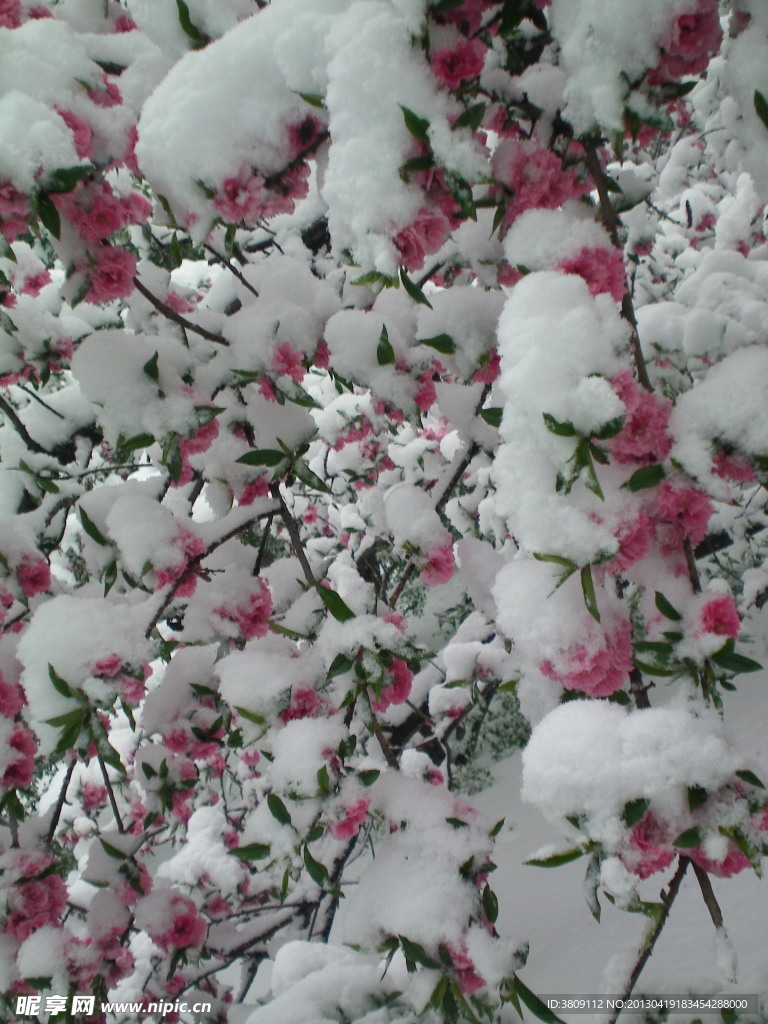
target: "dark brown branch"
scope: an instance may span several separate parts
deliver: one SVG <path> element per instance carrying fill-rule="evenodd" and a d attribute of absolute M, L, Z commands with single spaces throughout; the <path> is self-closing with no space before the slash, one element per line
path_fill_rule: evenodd
<path fill-rule="evenodd" d="M 106 765 L 100 752 L 97 752 L 97 757 L 107 790 L 110 804 L 113 812 L 118 830 L 123 835 L 125 830 L 121 815 L 120 815 L 111 781 L 109 777 Z"/>
<path fill-rule="evenodd" d="M 602 217 L 614 246 L 623 254 L 623 247 L 620 240 L 618 216 L 611 202 L 607 184 L 607 178 L 600 163 L 596 139 L 585 139 L 584 144 L 586 164 L 598 192 Z M 630 291 L 626 288 L 622 303 L 622 315 L 632 329 L 632 350 L 639 383 L 648 391 L 654 391 L 642 351 L 634 305 Z"/>
<path fill-rule="evenodd" d="M 49 844 L 52 842 L 65 803 L 67 790 L 73 774 L 75 766 L 77 762 L 77 758 L 73 757 L 70 762 L 61 788 L 46 839 Z"/>
<path fill-rule="evenodd" d="M 664 908 L 657 921 L 652 931 L 645 941 L 636 961 L 622 995 L 622 1001 L 628 1000 L 633 992 L 640 975 L 652 953 L 659 936 L 667 921 L 673 902 L 677 896 L 688 867 L 691 862 L 687 857 L 680 857 L 677 869 L 669 885 L 664 902 Z M 609 1019 L 608 1024 L 615 1024 L 621 1012 L 620 1006 Z"/>
<path fill-rule="evenodd" d="M 259 293 L 250 283 L 239 269 L 225 256 L 221 254 L 209 244 L 205 243 L 203 248 L 211 253 L 218 262 L 225 267 L 242 283 L 244 287 L 256 297 L 259 298 Z"/>
<path fill-rule="evenodd" d="M 270 486 L 271 495 L 279 502 L 281 516 L 288 532 L 293 550 L 301 566 L 309 586 L 315 588 L 317 583 L 305 553 L 297 525 L 281 494 L 279 484 L 275 483 Z"/>
<path fill-rule="evenodd" d="M 705 905 L 706 905 L 715 928 L 719 930 L 724 928 L 724 922 L 721 909 L 716 898 L 708 873 L 696 863 L 692 861 L 692 866 L 701 890 Z"/>
<path fill-rule="evenodd" d="M 637 668 L 633 668 L 630 673 L 630 692 L 632 695 L 636 706 L 638 710 L 651 708 L 651 704 L 647 692 L 653 685 L 652 683 L 645 684 L 641 673 Z"/>
<path fill-rule="evenodd" d="M 136 276 L 133 281 L 137 290 L 161 313 L 167 318 L 185 329 L 194 333 L 208 340 L 228 347 L 229 343 L 225 338 L 191 322 L 179 314 L 149 291 Z"/>
<path fill-rule="evenodd" d="M 7 417 L 16 431 L 30 450 L 40 454 L 51 454 L 45 448 L 30 436 L 25 426 L 14 409 L 6 399 L 0 396 L 0 409 Z"/>

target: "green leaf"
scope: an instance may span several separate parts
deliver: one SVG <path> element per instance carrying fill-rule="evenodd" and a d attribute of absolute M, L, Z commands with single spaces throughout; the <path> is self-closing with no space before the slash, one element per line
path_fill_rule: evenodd
<path fill-rule="evenodd" d="M 455 343 L 450 335 L 446 334 L 441 334 L 435 337 L 424 339 L 417 339 L 417 344 L 425 345 L 434 349 L 443 354 L 449 355 L 455 353 L 456 349 Z"/>
<path fill-rule="evenodd" d="M 144 373 L 154 381 L 156 382 L 159 380 L 158 357 L 158 352 L 156 351 L 150 360 L 145 363 L 142 368 Z"/>
<path fill-rule="evenodd" d="M 100 838 L 100 843 L 106 854 L 110 857 L 121 861 L 126 859 L 126 854 L 112 845 L 102 838 Z"/>
<path fill-rule="evenodd" d="M 482 892 L 482 903 L 484 912 L 486 917 L 491 924 L 495 923 L 498 917 L 498 911 L 499 909 L 498 900 L 496 896 L 486 883 Z"/>
<path fill-rule="evenodd" d="M 719 666 L 734 674 L 740 674 L 760 671 L 763 666 L 759 663 L 747 657 L 724 649 L 712 655 L 712 660 Z"/>
<path fill-rule="evenodd" d="M 453 198 L 457 205 L 463 217 L 473 220 L 477 220 L 477 213 L 471 187 L 463 177 L 454 171 L 447 170 L 444 172 L 446 182 Z"/>
<path fill-rule="evenodd" d="M 502 818 L 493 825 L 492 829 L 488 832 L 489 837 L 494 838 L 499 834 L 505 823 L 505 818 Z"/>
<path fill-rule="evenodd" d="M 176 0 L 180 25 L 185 33 L 193 42 L 196 48 L 200 48 L 209 42 L 209 38 L 204 34 L 200 30 L 191 20 L 189 8 L 187 4 L 182 0 Z"/>
<path fill-rule="evenodd" d="M 86 513 L 82 506 L 79 506 L 78 511 L 83 528 L 86 534 L 100 546 L 108 546 L 109 542 L 107 540 L 95 524 Z"/>
<path fill-rule="evenodd" d="M 587 851 L 581 847 L 576 847 L 568 850 L 553 854 L 543 858 L 532 858 L 523 862 L 527 866 L 534 866 L 542 868 L 555 868 L 561 866 L 577 859 L 584 855 Z"/>
<path fill-rule="evenodd" d="M 17 258 L 11 246 L 2 234 L 0 234 L 0 257 L 8 259 L 17 264 Z"/>
<path fill-rule="evenodd" d="M 397 280 L 377 271 L 369 271 L 349 283 L 354 286 L 370 286 L 382 282 L 388 288 Z"/>
<path fill-rule="evenodd" d="M 327 494 L 331 493 L 330 489 L 323 480 L 308 467 L 306 463 L 299 459 L 293 463 L 292 470 L 295 476 L 306 486 L 310 488 Z"/>
<path fill-rule="evenodd" d="M 756 111 L 766 128 L 768 128 L 768 101 L 764 95 L 764 94 L 757 90 L 754 91 L 754 106 Z"/>
<path fill-rule="evenodd" d="M 764 789 L 766 788 L 764 784 L 755 773 L 748 769 L 736 770 L 736 775 L 745 782 L 754 787 Z"/>
<path fill-rule="evenodd" d="M 380 775 L 380 771 L 376 769 L 372 769 L 368 770 L 364 770 L 356 773 L 357 779 L 366 787 L 370 786 L 377 780 Z"/>
<path fill-rule="evenodd" d="M 241 847 L 237 847 L 229 850 L 228 854 L 240 860 L 246 861 L 259 860 L 265 859 L 270 855 L 271 849 L 268 844 L 258 843 L 252 843 Z"/>
<path fill-rule="evenodd" d="M 321 109 L 325 109 L 326 106 L 324 97 L 320 94 L 300 92 L 295 93 L 301 97 L 305 102 L 314 107 Z"/>
<path fill-rule="evenodd" d="M 400 267 L 400 278 L 407 293 L 413 300 L 420 304 L 425 305 L 432 310 L 433 307 L 422 291 L 407 275 L 405 269 Z"/>
<path fill-rule="evenodd" d="M 89 173 L 93 168 L 91 164 L 81 166 L 77 166 L 66 168 L 60 168 L 54 171 L 46 180 L 45 187 L 47 193 L 67 193 L 73 190 L 79 181 Z"/>
<path fill-rule="evenodd" d="M 343 654 L 337 654 L 327 672 L 327 678 L 332 679 L 339 675 L 344 674 L 352 668 L 354 663 L 350 658 Z"/>
<path fill-rule="evenodd" d="M 664 595 L 659 592 L 655 592 L 655 604 L 657 609 L 667 618 L 674 621 L 678 621 L 682 620 L 682 615 L 668 600 Z"/>
<path fill-rule="evenodd" d="M 550 554 L 534 553 L 534 558 L 538 560 L 555 564 L 567 569 L 569 573 L 575 572 L 579 567 L 571 560 L 561 556 Z"/>
<path fill-rule="evenodd" d="M 650 801 L 644 798 L 639 798 L 625 803 L 622 815 L 622 819 L 629 828 L 640 821 L 645 814 L 649 806 Z"/>
<path fill-rule="evenodd" d="M 55 689 L 63 696 L 69 698 L 73 696 L 73 691 L 69 684 L 56 672 L 53 666 L 49 662 L 48 669 L 49 677 Z"/>
<path fill-rule="evenodd" d="M 329 794 L 331 790 L 330 779 L 327 766 L 323 765 L 317 772 L 316 775 L 319 795 L 324 796 Z"/>
<path fill-rule="evenodd" d="M 254 467 L 264 466 L 271 467 L 275 467 L 285 460 L 286 456 L 282 451 L 270 449 L 255 449 L 238 458 L 235 462 Z"/>
<path fill-rule="evenodd" d="M 380 365 L 386 365 L 395 364 L 396 360 L 394 349 L 389 339 L 386 325 L 383 324 L 377 348 L 377 360 Z"/>
<path fill-rule="evenodd" d="M 118 445 L 119 448 L 128 452 L 148 447 L 155 443 L 155 438 L 150 433 L 141 433 L 123 441 L 121 440 Z"/>
<path fill-rule="evenodd" d="M 516 974 L 514 980 L 514 988 L 517 995 L 522 1002 L 534 1015 L 547 1024 L 562 1024 L 564 1023 L 552 1012 L 548 1008 L 520 979 Z"/>
<path fill-rule="evenodd" d="M 425 967 L 435 969 L 439 967 L 439 963 L 429 956 L 421 945 L 411 940 L 401 934 L 398 938 L 406 960 L 411 962 L 420 964 Z"/>
<path fill-rule="evenodd" d="M 328 587 L 317 584 L 316 589 L 323 603 L 334 618 L 340 622 L 346 622 L 355 618 L 356 614 L 350 609 L 337 592 Z"/>
<path fill-rule="evenodd" d="M 702 837 L 699 829 L 695 827 L 685 831 L 679 835 L 672 841 L 674 846 L 681 849 L 691 849 L 700 845 L 702 841 Z"/>
<path fill-rule="evenodd" d="M 555 417 L 548 413 L 543 413 L 543 419 L 548 430 L 554 434 L 564 437 L 571 437 L 576 435 L 576 430 L 574 426 L 570 421 L 560 422 Z"/>
<path fill-rule="evenodd" d="M 278 822 L 283 825 L 292 826 L 292 820 L 290 814 L 281 798 L 273 793 L 267 795 L 267 803 L 269 811 Z"/>
<path fill-rule="evenodd" d="M 589 612 L 598 623 L 601 621 L 599 609 L 598 608 L 594 584 L 591 572 L 591 566 L 587 565 L 581 569 L 580 575 L 583 594 L 586 606 Z"/>
<path fill-rule="evenodd" d="M 238 715 L 253 724 L 260 726 L 266 726 L 266 719 L 262 716 L 245 708 L 236 705 L 234 708 Z"/>
<path fill-rule="evenodd" d="M 44 192 L 39 192 L 35 200 L 36 211 L 44 227 L 58 240 L 60 236 L 61 224 L 59 212 L 50 197 Z"/>
<path fill-rule="evenodd" d="M 622 415 L 608 421 L 598 430 L 594 432 L 592 436 L 599 440 L 606 440 L 614 437 L 620 432 L 624 425 L 625 419 Z"/>
<path fill-rule="evenodd" d="M 414 157 L 406 161 L 401 168 L 401 177 L 404 176 L 406 181 L 412 173 L 413 174 L 429 170 L 434 166 L 434 157 L 430 154 Z"/>
<path fill-rule="evenodd" d="M 76 724 L 81 726 L 88 713 L 87 708 L 80 708 L 44 721 L 48 724 L 55 728 L 70 727 Z"/>
<path fill-rule="evenodd" d="M 665 471 L 662 465 L 655 464 L 655 465 L 646 466 L 636 470 L 623 486 L 633 492 L 657 486 L 665 478 Z"/>
<path fill-rule="evenodd" d="M 486 104 L 481 102 L 470 106 L 466 108 L 453 124 L 452 129 L 468 128 L 472 131 L 476 131 L 480 126 L 486 111 Z"/>
<path fill-rule="evenodd" d="M 501 424 L 503 412 L 503 407 L 491 407 L 489 408 L 484 408 L 479 410 L 479 414 L 482 419 L 491 426 L 498 429 Z"/>
<path fill-rule="evenodd" d="M 328 870 L 325 865 L 315 859 L 310 852 L 306 844 L 303 849 L 303 857 L 305 866 L 310 877 L 319 887 L 323 888 L 330 885 L 330 878 Z"/>
<path fill-rule="evenodd" d="M 400 104 L 406 126 L 408 130 L 414 137 L 423 141 L 428 141 L 428 135 L 429 121 L 416 115 L 412 110 Z"/>

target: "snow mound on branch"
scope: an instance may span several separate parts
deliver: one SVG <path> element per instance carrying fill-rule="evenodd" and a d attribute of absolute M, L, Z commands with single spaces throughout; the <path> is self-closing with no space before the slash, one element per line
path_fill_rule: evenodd
<path fill-rule="evenodd" d="M 537 725 L 523 754 L 523 798 L 538 808 L 547 819 L 557 824 L 569 816 L 585 815 L 590 821 L 589 834 L 610 843 L 619 841 L 626 830 L 620 819 L 625 803 L 640 798 L 652 800 L 657 807 L 680 811 L 687 798 L 687 787 L 696 786 L 712 791 L 727 782 L 744 763 L 724 738 L 720 721 L 714 714 L 696 715 L 684 709 L 656 708 L 629 712 L 613 704 L 591 701 L 574 701 L 556 708 Z"/>

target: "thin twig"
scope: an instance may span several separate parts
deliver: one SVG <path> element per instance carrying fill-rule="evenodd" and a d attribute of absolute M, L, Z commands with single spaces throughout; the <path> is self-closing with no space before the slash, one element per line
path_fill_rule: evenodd
<path fill-rule="evenodd" d="M 47 835 L 46 840 L 49 845 L 52 841 L 65 803 L 67 790 L 73 774 L 75 766 L 77 762 L 77 757 L 73 757 L 70 762 L 59 794 L 51 823 Z"/>
<path fill-rule="evenodd" d="M 400 765 L 385 735 L 373 709 L 373 704 L 370 691 L 366 691 L 366 695 L 368 699 L 372 723 L 372 729 L 378 741 L 385 759 L 390 767 L 397 771 L 400 771 Z"/>
<path fill-rule="evenodd" d="M 279 484 L 275 483 L 269 486 L 271 494 L 280 503 L 280 513 L 289 535 L 293 550 L 301 566 L 308 584 L 312 589 L 318 585 L 307 559 L 296 522 L 285 502 L 280 490 Z"/>
<path fill-rule="evenodd" d="M 715 928 L 719 930 L 724 928 L 724 922 L 722 912 L 715 895 L 708 873 L 701 867 L 697 863 L 692 861 L 692 866 L 701 890 L 703 898 Z"/>
<path fill-rule="evenodd" d="M 667 920 L 673 903 L 678 893 L 688 867 L 691 862 L 687 857 L 680 857 L 677 869 L 669 885 L 664 903 L 664 908 L 657 921 L 650 935 L 645 941 L 625 987 L 619 1006 L 609 1019 L 608 1024 L 615 1024 L 621 1012 L 622 1005 L 630 998 L 641 973 L 652 953 L 658 938 Z"/>
<path fill-rule="evenodd" d="M 259 298 L 259 292 L 250 283 L 239 269 L 225 256 L 221 254 L 208 243 L 204 243 L 204 249 L 208 250 L 215 258 L 220 263 L 224 266 L 242 283 L 244 287 L 256 297 Z"/>
<path fill-rule="evenodd" d="M 603 219 L 613 244 L 619 251 L 623 252 L 619 234 L 619 223 L 618 216 L 611 202 L 605 173 L 602 168 L 597 150 L 597 142 L 593 139 L 586 139 L 584 143 L 586 164 L 597 190 Z M 641 346 L 636 315 L 630 290 L 626 288 L 622 303 L 622 315 L 632 329 L 632 349 L 639 383 L 648 391 L 654 391 L 648 372 Z"/>
<path fill-rule="evenodd" d="M 252 573 L 253 577 L 259 577 L 268 542 L 272 523 L 274 517 L 271 513 L 265 525 L 259 547 L 255 564 Z"/>
<path fill-rule="evenodd" d="M 635 667 L 630 671 L 630 692 L 632 695 L 636 706 L 638 710 L 647 709 L 651 706 L 647 691 L 654 685 L 651 683 L 645 684 L 640 670 Z"/>
<path fill-rule="evenodd" d="M 110 803 L 118 830 L 123 835 L 125 831 L 124 826 L 117 804 L 113 788 L 107 771 L 107 767 L 100 752 L 97 752 L 97 757 L 106 786 Z"/>
<path fill-rule="evenodd" d="M 160 312 L 169 319 L 185 329 L 197 334 L 208 340 L 228 347 L 229 343 L 225 338 L 191 322 L 179 314 L 149 291 L 136 276 L 133 281 L 137 290 Z"/>
<path fill-rule="evenodd" d="M 7 417 L 20 437 L 23 439 L 28 448 L 40 454 L 48 455 L 51 453 L 30 436 L 25 426 L 14 409 L 6 399 L 0 396 L 0 409 Z"/>
<path fill-rule="evenodd" d="M 47 403 L 37 395 L 34 391 L 29 389 L 26 385 L 18 385 L 19 388 L 26 394 L 37 402 L 50 413 L 62 420 L 66 419 L 61 413 L 54 409 Z"/>

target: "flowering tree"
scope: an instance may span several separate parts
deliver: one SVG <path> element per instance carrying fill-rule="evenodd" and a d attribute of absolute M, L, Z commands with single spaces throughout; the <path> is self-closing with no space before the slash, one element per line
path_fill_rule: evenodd
<path fill-rule="evenodd" d="M 599 916 L 598 894 L 648 917 L 648 935 L 623 983 L 631 992 L 690 872 L 724 943 L 724 921 L 710 880 L 760 868 L 768 827 L 765 791 L 727 717 L 735 678 L 760 666 L 744 653 L 744 619 L 764 604 L 768 276 L 761 214 L 768 184 L 768 12 L 759 0 L 306 0 L 0 0 L 0 449 L 4 471 L 0 528 L 0 889 L 0 959 L 5 1020 L 32 994 L 208 1004 L 208 1010 L 168 1012 L 163 1019 L 245 1022 L 556 1020 L 524 981 L 525 951 L 501 935 L 491 876 L 498 822 L 483 818 L 465 793 L 484 756 L 524 742 L 524 796 L 563 831 L 563 847 L 532 856 L 546 867 L 585 857 L 589 906 Z M 655 875 L 663 901 L 641 900 L 637 886 Z M 273 980 L 252 986 L 262 963 Z"/>

